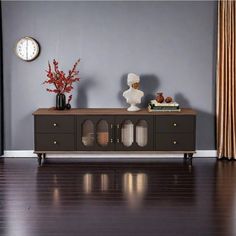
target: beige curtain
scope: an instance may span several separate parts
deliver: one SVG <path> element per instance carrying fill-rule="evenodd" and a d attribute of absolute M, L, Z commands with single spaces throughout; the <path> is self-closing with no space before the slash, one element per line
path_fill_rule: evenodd
<path fill-rule="evenodd" d="M 218 1 L 218 28 L 217 63 L 217 89 L 216 100 L 217 108 L 216 106 L 217 126 L 217 142 L 218 158 L 236 159 L 236 77 L 236 57 L 235 47 L 236 33 L 236 4 L 235 0 L 227 0 L 223 1 Z"/>

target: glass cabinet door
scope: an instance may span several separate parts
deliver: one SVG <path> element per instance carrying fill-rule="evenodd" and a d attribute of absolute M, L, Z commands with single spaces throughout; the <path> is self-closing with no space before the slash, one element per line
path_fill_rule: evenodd
<path fill-rule="evenodd" d="M 118 116 L 114 119 L 116 119 L 116 125 L 117 129 L 116 134 L 116 150 L 129 151 L 133 150 L 131 151 L 153 150 L 153 117 L 151 116 L 140 116 L 136 115 L 138 116 Z"/>
<path fill-rule="evenodd" d="M 124 146 L 129 147 L 133 144 L 134 140 L 134 127 L 133 123 L 129 120 L 125 120 L 121 125 L 121 142 Z"/>
<path fill-rule="evenodd" d="M 147 121 L 143 120 L 141 120 L 137 122 L 136 127 L 136 135 L 135 139 L 138 146 L 143 147 L 147 145 L 148 141 L 148 126 Z"/>
<path fill-rule="evenodd" d="M 90 120 L 85 120 L 82 125 L 82 142 L 84 146 L 93 146 L 94 144 L 94 123 Z"/>
<path fill-rule="evenodd" d="M 97 116 L 80 116 L 77 120 L 77 150 L 80 151 L 98 151 L 115 150 L 114 145 L 114 133 L 113 131 L 114 117 L 110 116 L 101 117 Z"/>
<path fill-rule="evenodd" d="M 93 115 L 85 116 L 86 115 L 77 117 L 77 151 L 82 151 L 145 151 L 153 150 L 153 116 L 128 115 L 102 116 Z"/>
<path fill-rule="evenodd" d="M 109 126 L 107 121 L 105 120 L 100 120 L 97 124 L 96 134 L 97 138 L 97 143 L 102 146 L 107 146 L 109 143 Z"/>

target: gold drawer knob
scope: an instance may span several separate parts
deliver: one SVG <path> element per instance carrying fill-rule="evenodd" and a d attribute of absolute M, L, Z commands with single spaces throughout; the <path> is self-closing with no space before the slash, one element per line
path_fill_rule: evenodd
<path fill-rule="evenodd" d="M 177 123 L 173 123 L 173 126 L 176 127 L 177 125 Z"/>
<path fill-rule="evenodd" d="M 54 141 L 53 144 L 56 145 L 57 143 L 57 141 Z"/>
<path fill-rule="evenodd" d="M 57 127 L 57 124 L 55 123 L 52 124 L 54 125 L 52 126 Z"/>
<path fill-rule="evenodd" d="M 173 144 L 176 145 L 177 143 L 177 141 L 173 141 Z"/>

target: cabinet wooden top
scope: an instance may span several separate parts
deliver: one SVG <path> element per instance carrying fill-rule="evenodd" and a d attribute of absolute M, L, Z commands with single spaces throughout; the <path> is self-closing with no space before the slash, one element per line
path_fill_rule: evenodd
<path fill-rule="evenodd" d="M 130 112 L 128 111 L 124 108 L 92 108 L 74 109 L 76 108 L 69 110 L 57 110 L 53 108 L 39 108 L 32 114 L 35 115 L 196 115 L 195 111 L 191 109 L 184 108 L 179 112 L 150 112 L 146 109 L 141 109 L 140 111 L 134 112 Z"/>

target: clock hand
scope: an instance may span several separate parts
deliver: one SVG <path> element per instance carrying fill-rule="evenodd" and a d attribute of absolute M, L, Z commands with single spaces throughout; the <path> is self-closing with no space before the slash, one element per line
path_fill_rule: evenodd
<path fill-rule="evenodd" d="M 26 42 L 26 58 L 28 61 L 28 39 Z"/>

